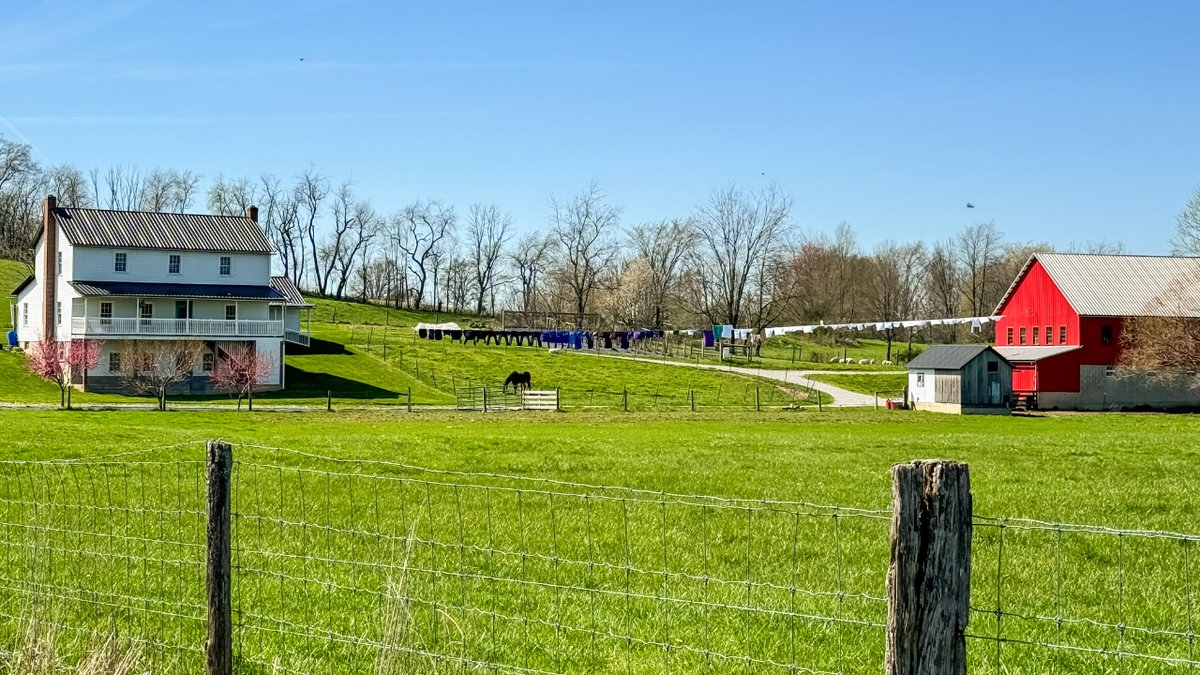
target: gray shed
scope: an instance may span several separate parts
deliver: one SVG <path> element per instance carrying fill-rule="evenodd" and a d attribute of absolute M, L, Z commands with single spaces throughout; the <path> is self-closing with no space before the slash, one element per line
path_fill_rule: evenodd
<path fill-rule="evenodd" d="M 916 409 L 950 413 L 975 414 L 984 413 L 1005 414 L 1008 410 L 1012 393 L 1012 365 L 992 347 L 985 345 L 935 345 L 928 348 L 907 364 L 909 375 L 909 400 Z"/>

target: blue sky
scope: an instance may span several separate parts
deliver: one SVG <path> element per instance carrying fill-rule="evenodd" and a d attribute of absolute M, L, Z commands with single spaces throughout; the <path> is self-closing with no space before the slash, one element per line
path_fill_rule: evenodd
<path fill-rule="evenodd" d="M 807 232 L 827 231 L 846 220 L 867 247 L 884 238 L 935 240 L 979 220 L 993 219 L 1009 239 L 1050 241 L 1123 240 L 1132 252 L 1163 253 L 1177 214 L 1200 181 L 1199 2 L 1020 2 L 989 3 L 669 2 L 395 2 L 316 0 L 187 3 L 123 0 L 106 3 L 53 0 L 8 6 L 0 35 L 0 133 L 32 142 L 41 160 L 88 167 L 130 164 L 193 169 L 207 176 L 292 175 L 311 164 L 336 180 L 349 178 L 385 212 L 415 199 L 438 198 L 464 209 L 475 200 L 496 202 L 523 228 L 545 227 L 550 195 L 570 195 L 595 179 L 624 210 L 625 225 L 687 213 L 715 187 L 732 181 L 752 189 L 774 181 L 793 197 L 795 225 Z"/>

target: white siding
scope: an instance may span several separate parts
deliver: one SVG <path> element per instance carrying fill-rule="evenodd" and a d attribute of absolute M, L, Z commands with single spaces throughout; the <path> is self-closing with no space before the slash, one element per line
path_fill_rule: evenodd
<path fill-rule="evenodd" d="M 271 258 L 269 254 L 240 254 L 137 249 L 119 249 L 95 247 L 77 247 L 74 257 L 73 279 L 87 281 L 119 281 L 145 283 L 179 283 L 247 285 L 266 286 L 270 284 Z M 116 252 L 127 253 L 126 272 L 113 271 Z M 169 257 L 173 253 L 181 256 L 180 274 L 169 274 Z M 220 276 L 220 259 L 223 255 L 231 258 L 231 275 Z"/>
<path fill-rule="evenodd" d="M 917 403 L 934 403 L 936 399 L 935 392 L 935 378 L 936 370 L 913 370 L 909 372 L 909 392 L 910 400 Z"/>

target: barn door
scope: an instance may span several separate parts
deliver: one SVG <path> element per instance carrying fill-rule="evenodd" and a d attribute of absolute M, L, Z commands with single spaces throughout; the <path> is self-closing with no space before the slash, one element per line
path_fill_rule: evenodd
<path fill-rule="evenodd" d="M 989 403 L 992 405 L 1001 405 L 1001 386 L 998 373 L 988 373 Z"/>

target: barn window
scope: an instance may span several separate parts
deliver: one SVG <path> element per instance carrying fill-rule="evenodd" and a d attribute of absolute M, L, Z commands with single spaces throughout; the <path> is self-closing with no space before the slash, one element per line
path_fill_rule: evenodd
<path fill-rule="evenodd" d="M 987 372 L 991 373 L 995 372 L 999 372 L 998 361 L 992 360 L 987 361 Z"/>
<path fill-rule="evenodd" d="M 1020 345 L 1027 345 L 1027 331 L 1026 327 L 1020 327 Z"/>
<path fill-rule="evenodd" d="M 1101 343 L 1105 345 L 1111 345 L 1113 342 L 1113 325 L 1101 325 Z"/>
<path fill-rule="evenodd" d="M 1039 345 L 1039 327 L 1035 326 L 1032 330 L 1032 345 Z"/>
<path fill-rule="evenodd" d="M 1013 336 L 1014 330 L 1012 327 L 1008 327 L 1006 332 L 1007 342 L 1008 346 L 1013 344 L 1014 334 Z"/>
<path fill-rule="evenodd" d="M 922 372 L 918 372 L 916 375 L 916 387 L 923 387 L 925 383 L 925 374 Z"/>
<path fill-rule="evenodd" d="M 1116 366 L 1106 366 L 1105 371 L 1105 377 L 1115 377 L 1116 373 Z"/>
<path fill-rule="evenodd" d="M 1045 328 L 1045 345 L 1051 345 L 1054 343 L 1052 327 L 1047 325 Z"/>
<path fill-rule="evenodd" d="M 1060 325 L 1059 330 L 1059 344 L 1067 344 L 1067 325 Z"/>

